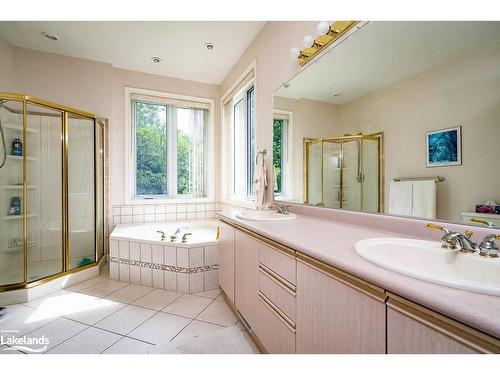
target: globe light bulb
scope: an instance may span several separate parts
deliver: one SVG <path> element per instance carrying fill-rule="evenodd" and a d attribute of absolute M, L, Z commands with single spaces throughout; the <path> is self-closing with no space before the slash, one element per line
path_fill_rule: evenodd
<path fill-rule="evenodd" d="M 292 47 L 290 51 L 290 55 L 292 59 L 296 59 L 300 56 L 300 52 L 299 48 L 295 47 Z"/>
<path fill-rule="evenodd" d="M 313 36 L 309 35 L 306 35 L 303 40 L 303 44 L 304 48 L 308 48 L 312 47 L 315 41 Z"/>
<path fill-rule="evenodd" d="M 319 22 L 316 28 L 318 35 L 326 35 L 330 30 L 330 26 L 329 22 L 325 21 L 321 21 L 323 22 Z"/>

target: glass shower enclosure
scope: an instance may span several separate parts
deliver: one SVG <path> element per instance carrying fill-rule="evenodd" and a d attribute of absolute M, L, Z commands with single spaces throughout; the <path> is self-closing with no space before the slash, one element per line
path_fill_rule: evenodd
<path fill-rule="evenodd" d="M 382 134 L 377 135 L 365 135 L 334 137 L 315 139 L 304 139 L 304 203 L 333 208 L 342 208 L 359 211 L 374 212 L 383 212 L 383 195 L 381 190 L 383 186 L 382 160 Z"/>
<path fill-rule="evenodd" d="M 0 291 L 30 287 L 65 274 L 96 265 L 104 256 L 104 124 L 92 114 L 40 99 L 18 94 L 0 93 Z"/>

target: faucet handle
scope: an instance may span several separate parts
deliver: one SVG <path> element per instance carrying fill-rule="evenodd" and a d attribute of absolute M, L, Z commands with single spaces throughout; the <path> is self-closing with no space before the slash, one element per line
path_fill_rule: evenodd
<path fill-rule="evenodd" d="M 182 237 L 182 243 L 186 243 L 187 241 L 187 236 L 189 236 L 193 234 L 191 233 L 184 233 Z"/>
<path fill-rule="evenodd" d="M 161 240 L 164 240 L 166 236 L 164 231 L 157 230 L 156 232 L 161 234 Z"/>
<path fill-rule="evenodd" d="M 438 224 L 429 223 L 425 226 L 429 229 L 436 230 L 444 231 L 443 232 L 447 234 L 450 233 L 450 230 L 442 226 L 436 225 Z"/>
<path fill-rule="evenodd" d="M 466 230 L 465 232 L 465 236 L 470 239 L 472 238 L 473 234 L 473 232 L 469 230 Z"/>
<path fill-rule="evenodd" d="M 496 239 L 500 240 L 500 234 L 491 234 L 486 236 L 480 244 L 479 247 L 479 253 L 481 256 L 493 258 L 498 258 L 500 255 L 499 247 L 496 245 L 495 241 Z"/>
<path fill-rule="evenodd" d="M 483 224 L 490 228 L 494 228 L 495 226 L 496 225 L 492 222 L 478 218 L 475 217 L 470 219 L 471 222 Z"/>

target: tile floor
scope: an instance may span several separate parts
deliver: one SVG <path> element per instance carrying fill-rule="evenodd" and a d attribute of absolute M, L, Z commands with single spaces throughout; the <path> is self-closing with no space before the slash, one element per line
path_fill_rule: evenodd
<path fill-rule="evenodd" d="M 181 347 L 192 338 L 202 342 L 210 342 L 211 334 L 219 340 L 227 333 L 231 348 L 223 345 L 195 349 L 205 353 L 224 354 L 225 352 L 247 354 L 259 352 L 248 335 L 244 330 L 218 290 L 189 295 L 126 283 L 109 279 L 106 272 L 99 276 L 27 303 L 9 306 L 7 315 L 0 319 L 0 329 L 4 342 L 11 335 L 33 338 L 47 337 L 50 341 L 46 349 L 42 350 L 43 345 L 31 345 L 27 350 L 19 347 L 15 350 L 7 345 L 0 346 L 0 354 L 30 354 L 30 348 L 48 354 L 81 353 L 95 354 L 100 353 L 125 354 L 170 353 L 178 341 Z M 234 330 L 225 327 L 234 327 L 238 335 L 234 335 Z"/>

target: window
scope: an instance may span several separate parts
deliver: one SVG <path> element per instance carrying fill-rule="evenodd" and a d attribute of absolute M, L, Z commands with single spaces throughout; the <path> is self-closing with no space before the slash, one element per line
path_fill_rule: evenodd
<path fill-rule="evenodd" d="M 291 193 L 290 158 L 290 151 L 289 138 L 291 118 L 291 114 L 284 111 L 279 111 L 279 113 L 275 113 L 273 117 L 273 151 L 272 156 L 275 179 L 274 192 L 276 196 L 285 196 L 289 197 Z"/>
<path fill-rule="evenodd" d="M 130 150 L 130 160 L 128 168 L 130 188 L 127 195 L 133 200 L 142 199 L 194 199 L 207 198 L 211 189 L 211 171 L 210 164 L 211 156 L 210 143 L 211 103 L 208 99 L 191 98 L 175 96 L 158 96 L 162 93 L 152 92 L 148 94 L 143 90 L 127 88 L 127 96 L 131 115 L 130 124 L 130 138 L 128 142 Z"/>
<path fill-rule="evenodd" d="M 223 112 L 222 176 L 222 199 L 249 203 L 253 194 L 253 178 L 255 162 L 255 107 L 254 72 L 252 66 L 223 98 Z"/>

